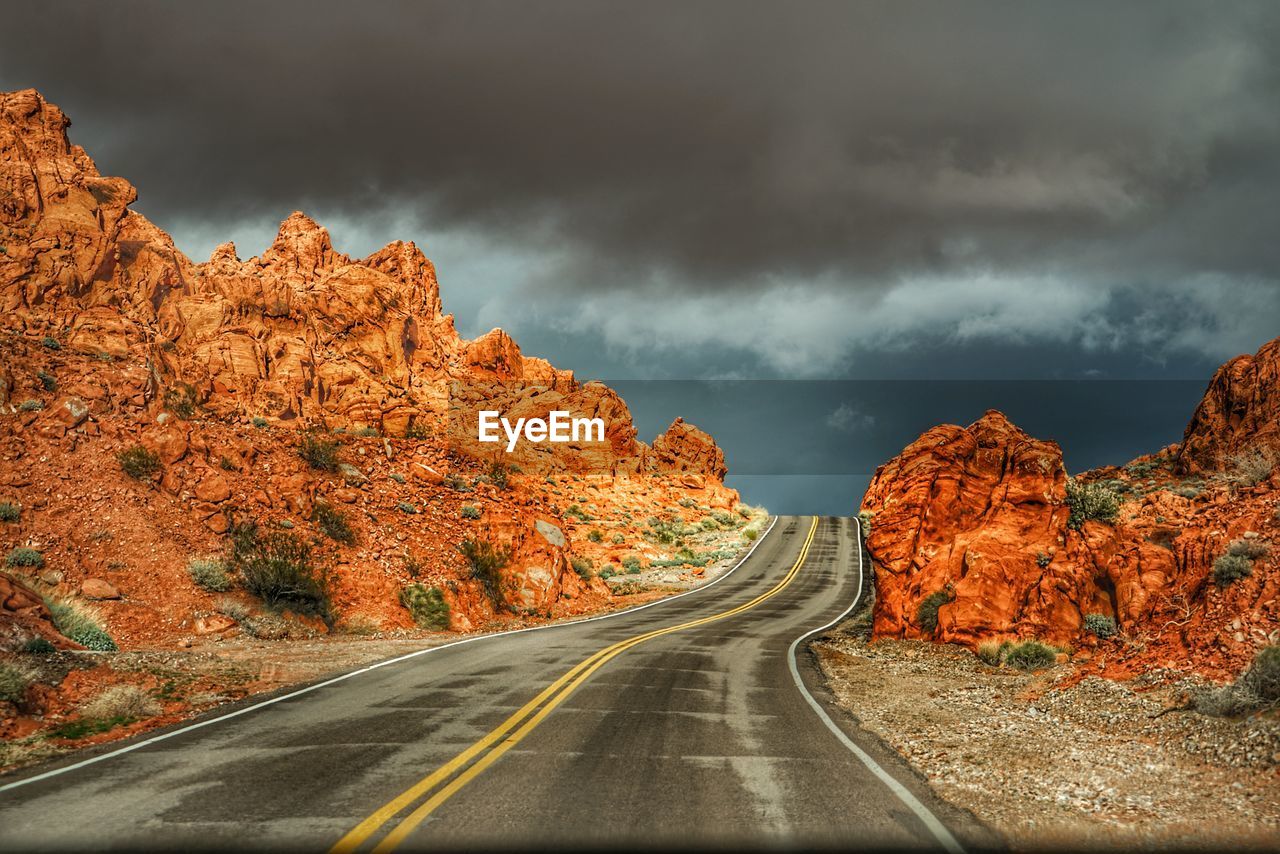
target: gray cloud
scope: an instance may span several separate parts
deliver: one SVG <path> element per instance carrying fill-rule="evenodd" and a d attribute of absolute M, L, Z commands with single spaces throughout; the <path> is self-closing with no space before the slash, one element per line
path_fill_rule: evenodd
<path fill-rule="evenodd" d="M 1035 352 L 1029 361 L 1049 366 L 1066 350 L 1082 356 L 1078 372 L 1108 370 L 1106 354 L 1201 362 L 1253 347 L 1271 333 L 1259 319 L 1280 302 L 1280 246 L 1270 225 L 1280 182 L 1280 10 L 1272 3 L 682 3 L 455 3 L 91 4 L 49 2 L 12 7 L 0 32 L 0 86 L 37 86 L 74 117 L 73 138 L 89 147 L 102 169 L 139 185 L 141 209 L 199 255 L 228 234 L 265 242 L 275 221 L 300 206 L 329 224 L 341 247 L 358 252 L 395 237 L 420 237 L 440 264 L 446 299 L 468 331 L 502 323 L 529 348 L 589 369 L 690 371 L 681 358 L 720 374 L 835 375 L 915 352 L 964 353 L 976 372 L 1003 346 Z"/>

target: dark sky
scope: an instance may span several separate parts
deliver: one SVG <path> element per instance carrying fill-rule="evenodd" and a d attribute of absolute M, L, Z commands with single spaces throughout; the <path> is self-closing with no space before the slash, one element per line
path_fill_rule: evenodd
<path fill-rule="evenodd" d="M 264 248 L 282 217 L 301 207 L 329 227 L 340 250 L 362 255 L 395 238 L 415 239 L 438 264 L 445 303 L 467 335 L 501 324 L 531 353 L 600 379 L 1034 380 L 1093 399 L 1068 380 L 1147 380 L 1152 401 L 1168 401 L 1169 379 L 1204 383 L 1217 363 L 1280 335 L 1280 239 L 1280 3 L 996 3 L 467 3 L 112 3 L 6 2 L 0 23 L 0 88 L 37 87 L 73 117 L 72 135 L 107 172 L 138 185 L 141 209 L 198 261 L 229 237 L 246 257 Z M 865 414 L 838 384 L 816 393 L 829 407 L 831 439 L 857 442 L 860 429 L 897 448 L 934 420 L 973 420 L 990 404 L 1018 408 L 982 384 L 969 387 L 971 405 L 942 407 L 909 384 Z M 1115 427 L 1114 455 L 1176 439 L 1187 415 L 1140 403 L 1149 418 Z M 697 423 L 703 396 L 638 393 L 637 418 L 646 426 L 682 413 Z M 733 470 L 750 471 L 761 448 L 786 444 L 776 427 L 725 440 Z M 1107 450 L 1072 426 L 1058 429 L 1072 469 L 1106 460 Z M 750 496 L 784 509 L 836 509 L 833 499 L 804 503 L 795 487 L 750 486 Z"/>

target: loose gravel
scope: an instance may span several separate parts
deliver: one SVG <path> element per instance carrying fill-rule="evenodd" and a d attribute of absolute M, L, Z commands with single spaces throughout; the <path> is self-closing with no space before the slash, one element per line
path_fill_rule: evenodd
<path fill-rule="evenodd" d="M 971 811 L 1007 839 L 1013 850 L 1075 848 L 1148 850 L 1167 847 L 1280 849 L 1280 718 L 1274 713 L 1234 721 L 1175 709 L 1206 683 L 1179 671 L 1155 670 L 1127 683 L 1077 675 L 1069 663 L 1034 674 L 987 666 L 965 649 L 912 641 L 883 640 L 871 644 L 858 637 L 836 634 L 813 646 L 837 699 L 860 723 L 906 757 L 943 798 Z"/>

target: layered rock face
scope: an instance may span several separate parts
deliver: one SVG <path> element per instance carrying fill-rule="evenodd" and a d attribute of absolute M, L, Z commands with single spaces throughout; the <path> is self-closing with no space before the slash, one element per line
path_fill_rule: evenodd
<path fill-rule="evenodd" d="M 1094 648 L 1100 641 L 1082 627 L 1087 614 L 1114 619 L 1123 634 L 1142 641 L 1110 650 L 1104 666 L 1121 671 L 1168 659 L 1212 673 L 1239 672 L 1259 645 L 1280 640 L 1280 576 L 1270 542 L 1280 542 L 1277 514 L 1280 476 L 1275 469 L 1247 479 L 1231 469 L 1233 456 L 1247 449 L 1273 461 L 1280 446 L 1275 424 L 1280 343 L 1277 339 L 1252 356 L 1236 358 L 1216 373 L 1182 443 L 1124 466 L 1085 473 L 1076 482 L 1101 485 L 1117 493 L 1122 501 L 1114 523 L 1085 518 L 1073 526 L 1067 499 L 1068 477 L 1057 444 L 1032 438 L 993 410 L 968 427 L 945 425 L 931 429 L 877 470 L 861 506 L 871 528 L 866 545 L 876 563 L 875 636 L 928 638 L 974 646 L 983 641 L 1034 637 L 1080 648 Z M 1215 583 L 1212 564 L 1237 540 L 1261 544 L 1250 575 L 1225 585 Z M 946 601 L 937 610 L 937 629 L 922 629 L 920 603 L 933 594 Z"/>
<path fill-rule="evenodd" d="M 325 545 L 336 568 L 337 603 L 397 625 L 409 624 L 396 599 L 411 556 L 432 561 L 428 580 L 444 588 L 458 628 L 469 628 L 501 611 L 546 615 L 587 607 L 609 595 L 604 584 L 584 582 L 570 566 L 570 555 L 627 556 L 594 541 L 573 541 L 577 520 L 564 518 L 558 482 L 587 483 L 601 515 L 618 511 L 620 530 L 691 495 L 698 506 L 732 509 L 738 494 L 723 486 L 724 456 L 709 436 L 679 420 L 650 447 L 638 439 L 628 408 L 611 389 L 522 354 L 516 342 L 498 328 L 470 342 L 460 337 L 443 308 L 434 266 L 413 243 L 394 242 L 361 260 L 335 249 L 327 230 L 299 211 L 284 220 L 270 248 L 244 261 L 228 242 L 203 263 L 189 261 L 165 233 L 129 207 L 138 193 L 125 179 L 100 176 L 90 156 L 67 139 L 68 118 L 33 90 L 0 94 L 0 409 L 0 497 L 29 507 L 20 523 L 0 528 L 5 545 L 36 545 L 69 564 L 56 588 L 77 591 L 103 569 L 84 533 L 103 516 L 129 528 L 129 539 L 167 568 L 117 579 L 127 642 L 151 639 L 182 629 L 153 616 L 191 608 L 183 556 L 222 548 L 217 538 L 244 517 L 309 525 L 318 504 L 347 507 L 361 540 L 356 547 Z M 475 442 L 475 412 L 495 409 L 514 419 L 561 409 L 607 423 L 606 441 L 520 447 L 514 455 Z M 511 553 L 502 603 L 488 602 L 454 548 L 471 537 L 486 537 Z M 294 449 L 301 430 L 342 431 L 346 469 L 332 474 L 307 468 Z M 135 443 L 149 448 L 160 461 L 153 487 L 124 479 L 114 454 Z M 485 482 L 493 463 L 519 466 L 506 489 Z M 626 529 L 629 548 L 643 551 L 638 530 Z M 570 536 L 543 536 L 538 524 Z"/>

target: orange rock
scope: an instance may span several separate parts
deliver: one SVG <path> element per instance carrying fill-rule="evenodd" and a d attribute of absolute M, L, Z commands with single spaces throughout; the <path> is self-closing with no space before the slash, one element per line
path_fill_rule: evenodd
<path fill-rule="evenodd" d="M 114 585 L 101 578 L 92 577 L 85 580 L 81 586 L 81 594 L 90 599 L 101 600 L 112 600 L 121 598 L 121 595 Z"/>
<path fill-rule="evenodd" d="M 213 503 L 225 501 L 231 495 L 230 486 L 225 477 L 216 472 L 209 472 L 198 482 L 194 490 L 196 495 L 200 500 Z"/>

